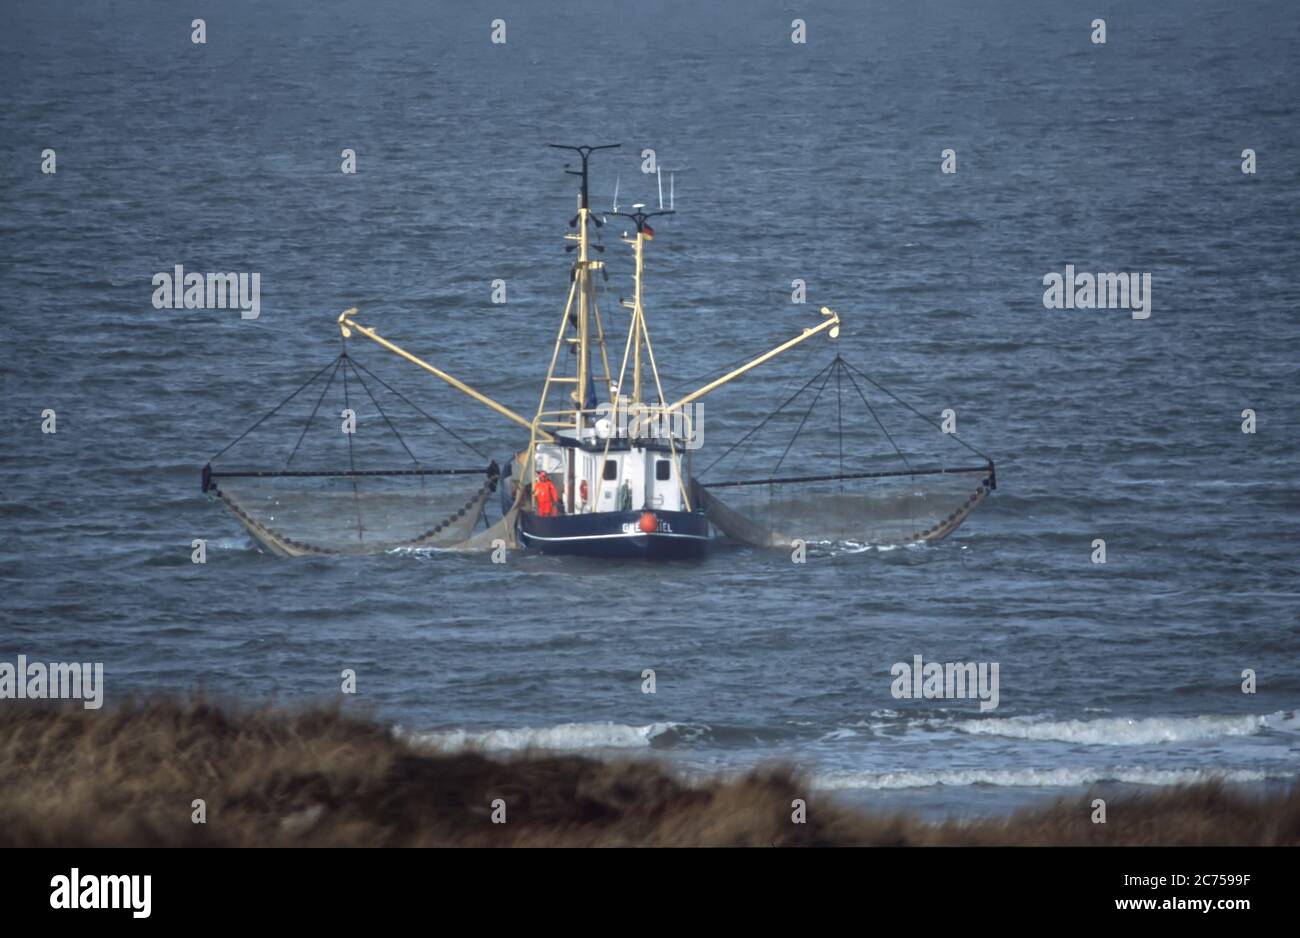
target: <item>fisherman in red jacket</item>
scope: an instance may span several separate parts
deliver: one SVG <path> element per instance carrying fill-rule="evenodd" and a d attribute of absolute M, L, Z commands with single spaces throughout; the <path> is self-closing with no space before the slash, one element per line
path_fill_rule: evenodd
<path fill-rule="evenodd" d="M 539 516 L 546 517 L 557 515 L 558 494 L 554 485 L 549 479 L 547 473 L 539 470 L 535 491 Z"/>

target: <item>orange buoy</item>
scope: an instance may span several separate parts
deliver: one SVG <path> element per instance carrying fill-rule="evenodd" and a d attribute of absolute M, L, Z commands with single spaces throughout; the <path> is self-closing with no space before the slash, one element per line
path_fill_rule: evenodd
<path fill-rule="evenodd" d="M 643 533 L 648 534 L 656 532 L 658 528 L 658 522 L 657 518 L 653 512 L 646 511 L 641 516 L 639 523 L 639 528 Z"/>

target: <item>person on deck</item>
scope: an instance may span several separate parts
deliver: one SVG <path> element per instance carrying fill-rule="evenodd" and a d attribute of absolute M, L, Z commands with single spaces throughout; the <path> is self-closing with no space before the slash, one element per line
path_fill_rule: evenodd
<path fill-rule="evenodd" d="M 554 485 L 550 480 L 546 472 L 540 470 L 535 492 L 537 501 L 538 515 L 544 517 L 555 516 L 557 512 L 558 493 Z"/>

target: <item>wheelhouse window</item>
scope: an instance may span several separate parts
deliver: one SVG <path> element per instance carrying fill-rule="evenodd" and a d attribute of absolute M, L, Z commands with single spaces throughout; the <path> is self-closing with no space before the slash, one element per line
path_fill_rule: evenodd
<path fill-rule="evenodd" d="M 668 481 L 671 477 L 671 464 L 669 460 L 661 459 L 656 462 L 656 470 L 655 477 L 657 481 Z"/>
<path fill-rule="evenodd" d="M 618 477 L 618 460 L 608 459 L 604 462 L 603 473 L 603 479 L 606 481 L 615 481 Z"/>

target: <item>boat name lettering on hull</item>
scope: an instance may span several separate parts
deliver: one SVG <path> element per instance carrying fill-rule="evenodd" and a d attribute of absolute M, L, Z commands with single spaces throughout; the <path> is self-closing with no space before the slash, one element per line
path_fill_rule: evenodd
<path fill-rule="evenodd" d="M 626 522 L 621 525 L 623 533 L 628 534 L 638 534 L 647 533 L 642 531 L 638 522 Z M 674 533 L 670 523 L 663 520 L 658 520 L 657 533 Z"/>

